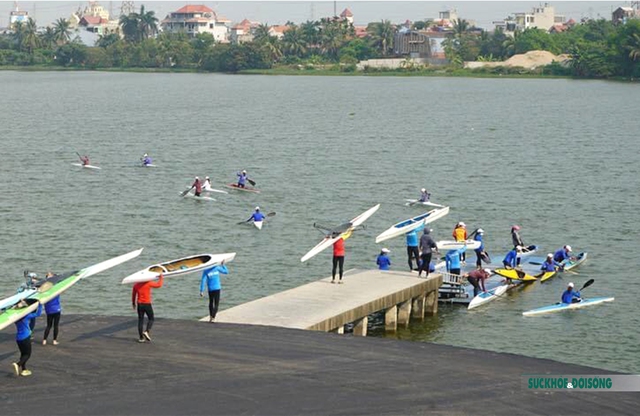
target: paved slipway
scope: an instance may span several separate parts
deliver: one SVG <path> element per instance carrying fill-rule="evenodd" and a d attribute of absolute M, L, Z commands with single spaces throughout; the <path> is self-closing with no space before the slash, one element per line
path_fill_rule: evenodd
<path fill-rule="evenodd" d="M 612 374 L 607 371 L 534 358 L 440 345 L 259 326 L 202 323 L 193 321 L 157 319 L 154 327 L 152 343 L 138 344 L 135 318 L 80 315 L 64 315 L 62 321 L 59 347 L 41 345 L 42 319 L 38 322 L 29 368 L 34 372 L 31 377 L 15 377 L 10 363 L 18 358 L 17 348 L 10 330 L 0 332 L 0 400 L 3 414 L 147 414 L 162 415 L 185 414 L 350 414 L 545 414 L 637 414 L 640 398 L 637 393 L 535 392 L 522 388 L 521 374 Z"/>

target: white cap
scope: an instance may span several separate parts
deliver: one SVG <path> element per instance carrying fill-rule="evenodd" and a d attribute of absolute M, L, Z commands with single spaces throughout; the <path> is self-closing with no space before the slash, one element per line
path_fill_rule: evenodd
<path fill-rule="evenodd" d="M 246 173 L 247 171 L 246 170 L 242 170 L 242 173 Z"/>
<path fill-rule="evenodd" d="M 391 251 L 387 248 L 382 248 L 381 252 L 382 251 L 384 253 L 388 253 Z"/>
<path fill-rule="evenodd" d="M 466 227 L 466 224 L 464 222 L 460 222 L 459 225 L 463 227 Z"/>
<path fill-rule="evenodd" d="M 206 179 L 210 179 L 209 176 L 206 176 L 205 180 Z"/>
<path fill-rule="evenodd" d="M 552 258 L 553 256 L 553 254 L 552 253 L 548 253 L 547 256 L 547 258 Z"/>
<path fill-rule="evenodd" d="M 565 247 L 564 247 L 567 251 L 571 252 L 572 250 L 571 246 L 569 245 L 565 245 Z"/>
<path fill-rule="evenodd" d="M 574 288 L 572 287 L 574 287 L 574 283 L 572 282 L 571 281 L 568 285 L 568 287 Z"/>
<path fill-rule="evenodd" d="M 197 176 L 194 178 L 197 180 L 199 180 L 199 177 Z"/>
<path fill-rule="evenodd" d="M 519 246 L 519 245 L 515 247 L 517 251 L 522 251 L 522 246 Z"/>
<path fill-rule="evenodd" d="M 421 192 L 426 192 L 426 190 L 427 189 L 423 188 L 422 187 Z"/>
<path fill-rule="evenodd" d="M 476 231 L 478 234 L 483 234 L 484 232 L 484 230 L 480 228 Z"/>
<path fill-rule="evenodd" d="M 30 272 L 28 275 L 29 278 L 37 278 L 37 274 L 33 272 Z"/>
<path fill-rule="evenodd" d="M 256 212 L 258 210 L 260 210 L 260 208 L 261 207 L 257 206 L 255 208 Z"/>
<path fill-rule="evenodd" d="M 489 268 L 485 268 L 484 271 L 485 272 L 488 274 L 491 274 L 491 270 Z"/>
<path fill-rule="evenodd" d="M 147 157 L 149 155 L 146 153 L 145 152 L 144 157 Z"/>

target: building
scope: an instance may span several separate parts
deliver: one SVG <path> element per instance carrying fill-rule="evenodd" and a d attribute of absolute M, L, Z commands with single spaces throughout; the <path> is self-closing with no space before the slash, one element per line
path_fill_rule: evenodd
<path fill-rule="evenodd" d="M 68 20 L 72 29 L 78 27 L 84 28 L 86 31 L 100 35 L 104 35 L 108 33 L 113 33 L 117 31 L 119 27 L 119 23 L 118 20 L 110 20 L 110 13 L 96 1 L 90 1 L 88 6 L 83 10 L 79 8 Z"/>
<path fill-rule="evenodd" d="M 208 7 L 203 5 L 186 5 L 178 10 L 169 14 L 161 23 L 161 27 L 163 31 L 171 33 L 185 33 L 191 37 L 195 37 L 199 34 L 204 33 L 208 33 L 212 35 L 217 42 L 229 42 L 230 28 L 230 20 L 219 15 L 214 11 Z"/>
<path fill-rule="evenodd" d="M 556 24 L 562 24 L 566 21 L 564 15 L 555 15 L 555 8 L 547 3 L 544 6 L 536 7 L 529 13 L 524 12 L 515 14 L 515 28 L 519 30 L 524 30 L 530 28 L 536 28 L 548 31 Z"/>
<path fill-rule="evenodd" d="M 231 28 L 230 33 L 230 42 L 234 44 L 238 44 L 253 41 L 254 37 L 255 30 L 260 24 L 259 22 L 249 21 L 248 19 L 244 19 L 244 20 Z"/>
<path fill-rule="evenodd" d="M 636 18 L 640 18 L 640 9 L 636 8 L 628 7 L 619 7 L 614 11 L 612 13 L 612 23 L 615 25 L 623 24 L 627 22 L 627 20 Z"/>
<path fill-rule="evenodd" d="M 15 6 L 15 10 L 11 11 L 10 14 L 9 24 L 9 28 L 13 28 L 14 25 L 19 22 L 23 24 L 26 24 L 30 18 L 27 11 L 20 11 L 16 1 Z"/>
<path fill-rule="evenodd" d="M 426 34 L 411 30 L 405 27 L 404 27 L 396 33 L 394 39 L 394 53 L 397 55 L 408 55 L 413 58 L 423 58 L 431 56 L 431 45 L 430 38 Z"/>
<path fill-rule="evenodd" d="M 269 32 L 268 30 L 269 36 L 277 37 L 275 38 L 282 39 L 284 36 L 284 32 L 286 32 L 289 28 L 289 26 L 285 25 L 275 25 L 269 27 Z"/>
<path fill-rule="evenodd" d="M 353 13 L 349 10 L 351 9 L 347 8 L 343 10 L 344 11 L 340 14 L 340 18 L 343 20 L 346 20 L 348 23 L 353 24 L 354 20 Z"/>

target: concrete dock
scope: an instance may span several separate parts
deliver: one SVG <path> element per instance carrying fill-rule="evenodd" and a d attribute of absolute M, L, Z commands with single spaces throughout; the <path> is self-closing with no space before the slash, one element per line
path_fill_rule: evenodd
<path fill-rule="evenodd" d="M 396 330 L 398 325 L 407 325 L 411 317 L 422 320 L 426 314 L 435 314 L 437 310 L 437 291 L 443 281 L 440 274 L 431 274 L 428 279 L 418 278 L 416 274 L 406 272 L 352 269 L 345 273 L 342 284 L 332 284 L 330 277 L 250 302 L 219 312 L 216 318 L 216 322 L 274 326 L 299 329 L 343 332 L 344 325 L 353 323 L 355 335 L 366 335 L 368 315 L 381 311 L 385 313 L 385 328 L 390 331 Z M 210 317 L 203 317 L 201 321 L 208 321 Z"/>
<path fill-rule="evenodd" d="M 19 358 L 12 327 L 0 332 L 0 414 L 5 415 L 214 415 L 397 415 L 401 414 L 474 415 L 626 415 L 636 415 L 640 406 L 639 393 L 589 392 L 534 392 L 523 388 L 521 374 L 608 374 L 612 372 L 540 359 L 440 345 L 369 337 L 358 337 L 272 327 L 201 323 L 196 321 L 156 319 L 151 343 L 137 344 L 136 317 L 62 315 L 59 346 L 40 345 L 44 320 L 38 319 L 32 357 L 28 364 L 33 373 L 31 377 L 15 377 L 11 364 Z"/>

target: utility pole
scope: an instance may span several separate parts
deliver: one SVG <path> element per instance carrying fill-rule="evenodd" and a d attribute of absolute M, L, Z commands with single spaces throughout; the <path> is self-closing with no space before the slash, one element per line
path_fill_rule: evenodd
<path fill-rule="evenodd" d="M 338 1 L 334 0 L 334 17 L 337 17 L 337 2 Z"/>

